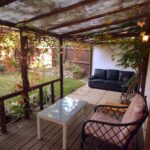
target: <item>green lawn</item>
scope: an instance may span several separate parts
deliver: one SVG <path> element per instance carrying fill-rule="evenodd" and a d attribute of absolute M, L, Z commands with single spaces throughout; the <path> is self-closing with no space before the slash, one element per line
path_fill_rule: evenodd
<path fill-rule="evenodd" d="M 21 79 L 21 77 L 20 73 L 16 72 L 12 73 L 8 73 L 0 74 L 0 96 L 2 96 L 17 91 L 17 83 L 20 83 Z M 12 118 L 16 118 L 18 116 L 23 113 L 23 109 L 20 106 L 18 102 L 22 99 L 21 96 L 16 96 L 18 97 L 15 97 L 5 101 L 5 108 Z M 72 92 L 78 88 L 84 85 L 84 82 L 74 79 L 64 79 L 64 94 L 65 96 Z M 29 74 L 30 86 L 32 86 L 37 85 L 48 81 L 56 79 L 56 77 L 50 77 L 42 75 L 43 76 L 39 76 L 35 73 L 31 73 Z M 30 105 L 33 107 L 31 108 L 35 108 L 39 106 L 39 91 L 38 89 L 29 93 L 30 101 Z M 47 86 L 43 88 L 44 93 L 43 94 L 44 98 L 44 102 L 48 103 L 47 102 L 48 100 L 50 95 L 50 91 L 49 86 Z M 60 82 L 58 82 L 54 84 L 55 93 L 55 97 L 59 96 L 60 94 Z"/>
<path fill-rule="evenodd" d="M 15 73 L 8 73 L 0 74 L 0 96 L 2 96 L 16 91 L 16 84 L 20 82 L 21 80 L 20 74 L 17 72 L 13 72 Z M 67 95 L 76 89 L 80 87 L 85 84 L 82 81 L 74 79 L 64 79 L 64 95 Z M 46 82 L 52 80 L 57 78 L 52 77 L 42 76 L 43 77 L 38 77 L 34 74 L 30 74 L 29 79 L 30 77 L 31 86 L 34 85 L 35 85 Z M 59 92 L 60 86 L 59 88 L 60 83 L 59 85 L 60 82 L 59 82 L 55 84 L 55 95 L 59 96 Z"/>
<path fill-rule="evenodd" d="M 13 72 L 15 73 L 8 73 L 0 74 L 0 96 L 2 96 L 10 93 L 15 91 L 16 87 L 16 84 L 20 82 L 21 80 L 20 74 L 17 72 Z"/>

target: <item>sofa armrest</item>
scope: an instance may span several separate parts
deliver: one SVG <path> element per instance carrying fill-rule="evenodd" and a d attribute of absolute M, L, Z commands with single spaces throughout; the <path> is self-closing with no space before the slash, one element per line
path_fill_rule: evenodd
<path fill-rule="evenodd" d="M 94 76 L 91 76 L 87 79 L 92 80 L 97 78 L 93 75 Z"/>

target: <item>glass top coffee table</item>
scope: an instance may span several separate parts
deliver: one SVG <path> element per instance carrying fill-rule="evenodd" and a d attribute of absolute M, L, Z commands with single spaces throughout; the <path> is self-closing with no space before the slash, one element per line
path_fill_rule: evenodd
<path fill-rule="evenodd" d="M 83 109 L 84 112 L 83 115 L 86 115 L 86 111 L 85 108 L 87 104 L 87 102 L 79 100 L 80 99 L 75 99 L 67 97 L 64 97 L 64 98 L 58 101 L 54 104 L 45 109 L 37 114 L 37 131 L 38 139 L 42 138 L 41 137 L 41 125 L 40 127 L 41 121 L 39 120 L 43 119 L 46 120 L 59 124 L 63 126 L 63 149 L 66 150 L 67 146 L 67 126 L 69 123 L 78 112 Z"/>

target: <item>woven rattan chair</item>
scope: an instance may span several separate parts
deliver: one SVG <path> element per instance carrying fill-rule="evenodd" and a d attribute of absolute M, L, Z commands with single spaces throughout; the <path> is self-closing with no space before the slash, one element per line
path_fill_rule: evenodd
<path fill-rule="evenodd" d="M 94 109 L 94 113 L 91 118 L 83 123 L 82 131 L 81 136 L 81 149 L 92 150 L 111 150 L 115 149 L 116 150 L 126 150 L 131 149 L 132 145 L 132 140 L 138 130 L 146 119 L 148 115 L 148 110 L 146 100 L 146 98 L 143 98 L 140 94 L 136 94 L 129 106 L 121 106 L 123 107 L 115 106 L 103 105 L 99 105 Z"/>

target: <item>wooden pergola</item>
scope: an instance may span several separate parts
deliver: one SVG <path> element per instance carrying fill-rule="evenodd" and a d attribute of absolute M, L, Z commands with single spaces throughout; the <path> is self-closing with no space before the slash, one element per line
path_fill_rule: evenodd
<path fill-rule="evenodd" d="M 91 37 L 95 36 L 99 36 L 101 40 L 104 40 L 104 33 L 109 33 L 113 38 L 128 37 L 132 37 L 136 36 L 140 34 L 139 32 L 133 32 L 130 25 L 130 22 L 136 22 L 139 20 L 146 20 L 149 18 L 150 4 L 150 0 L 134 0 L 130 1 L 116 0 L 60 0 L 62 1 L 54 0 L 43 0 L 39 1 L 35 0 L 0 0 L 0 24 L 18 29 L 20 33 L 21 44 L 22 58 L 21 68 L 23 83 L 23 90 L 6 96 L 0 97 L 0 108 L 1 106 L 0 115 L 3 121 L 2 128 L 3 132 L 6 132 L 5 111 L 4 104 L 4 100 L 5 100 L 13 96 L 17 96 L 23 92 L 25 96 L 26 107 L 28 108 L 29 102 L 28 91 L 39 88 L 39 90 L 41 101 L 41 109 L 43 109 L 42 99 L 43 95 L 42 87 L 48 84 L 43 84 L 37 87 L 29 87 L 28 79 L 27 74 L 27 61 L 26 57 L 27 53 L 26 49 L 27 45 L 27 38 L 29 37 L 23 35 L 23 31 L 28 31 L 57 38 L 59 40 L 60 50 L 60 79 L 49 83 L 51 85 L 53 98 L 54 96 L 54 82 L 60 81 L 60 97 L 63 98 L 63 55 L 62 50 L 63 40 L 69 40 L 85 42 L 90 42 L 91 45 L 97 42 Z M 142 88 L 144 92 L 148 62 L 148 57 L 145 61 L 145 72 L 143 78 L 143 83 Z M 25 114 L 25 118 L 29 118 L 29 114 L 28 109 Z M 123 25 L 126 24 L 126 26 Z"/>

